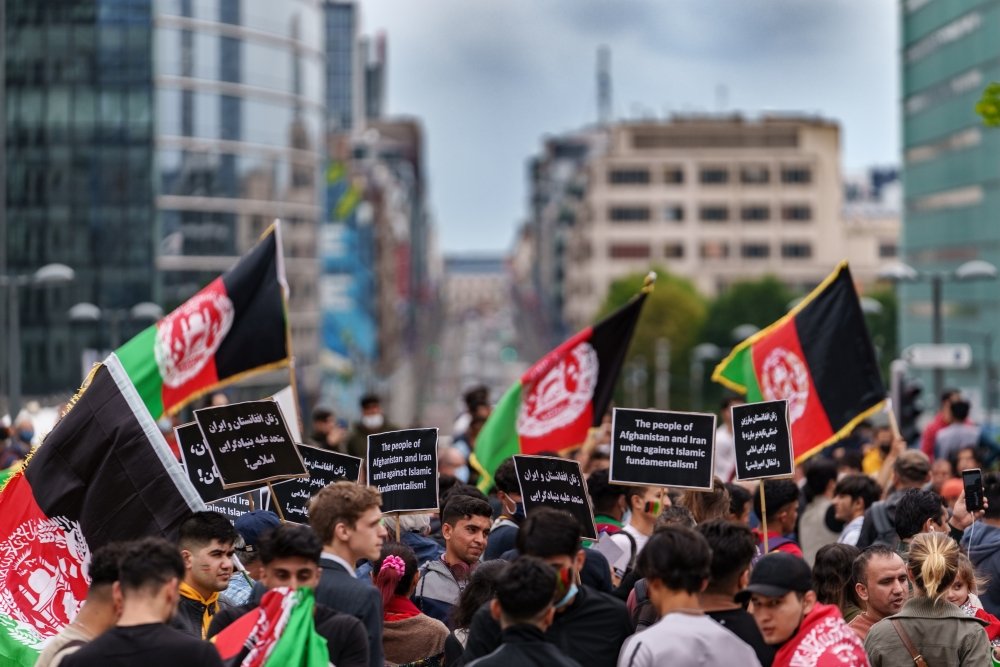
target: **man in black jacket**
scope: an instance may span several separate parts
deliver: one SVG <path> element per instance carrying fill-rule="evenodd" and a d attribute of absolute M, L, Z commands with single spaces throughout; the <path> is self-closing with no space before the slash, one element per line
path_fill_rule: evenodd
<path fill-rule="evenodd" d="M 546 640 L 584 667 L 612 667 L 616 664 L 621 645 L 632 631 L 625 605 L 619 600 L 579 583 L 579 573 L 585 559 L 584 550 L 580 548 L 581 528 L 575 518 L 566 511 L 543 507 L 532 511 L 518 531 L 517 544 L 520 554 L 537 557 L 558 569 L 560 579 L 566 586 L 566 592 L 555 603 L 554 619 L 546 634 Z M 494 651 L 501 644 L 501 627 L 493 616 L 488 603 L 477 611 L 472 620 L 468 642 L 460 664 L 467 664 Z"/>
<path fill-rule="evenodd" d="M 319 560 L 323 545 L 312 530 L 304 526 L 286 523 L 280 526 L 261 540 L 258 546 L 263 569 L 260 581 L 268 590 L 278 587 L 298 588 L 303 587 L 315 589 L 320 580 Z M 338 667 L 368 667 L 369 662 L 367 633 L 361 621 L 351 615 L 341 613 L 317 603 L 315 611 L 315 627 L 318 634 L 327 640 L 330 662 Z M 207 635 L 213 637 L 245 614 L 256 609 L 260 601 L 259 597 L 248 604 L 238 608 L 223 610 L 214 616 Z"/>
<path fill-rule="evenodd" d="M 171 625 L 180 630 L 200 639 L 205 639 L 213 615 L 229 606 L 219 599 L 219 593 L 227 589 L 233 572 L 234 544 L 239 534 L 227 517 L 219 512 L 204 511 L 198 512 L 181 524 L 179 531 L 179 545 L 186 569 L 180 588 L 181 599 Z"/>
<path fill-rule="evenodd" d="M 579 663 L 563 654 L 555 645 L 546 641 L 545 632 L 551 625 L 555 614 L 552 598 L 557 597 L 557 577 L 552 567 L 543 561 L 529 556 L 522 556 L 506 567 L 497 584 L 496 598 L 490 602 L 491 613 L 495 618 L 499 617 L 502 629 L 502 645 L 487 656 L 473 661 L 469 667 L 509 667 L 513 665 L 532 667 L 580 667 Z M 562 597 L 566 591 L 560 591 L 558 597 Z"/>
<path fill-rule="evenodd" d="M 350 482 L 338 482 L 322 488 L 309 503 L 309 523 L 324 545 L 320 560 L 321 578 L 315 594 L 316 602 L 356 617 L 363 623 L 368 634 L 369 660 L 370 667 L 384 667 L 382 642 L 383 616 L 381 595 L 369 579 L 359 580 L 355 575 L 355 566 L 358 560 L 366 559 L 373 562 L 378 559 L 387 532 L 382 524 L 381 497 L 377 490 Z"/>
<path fill-rule="evenodd" d="M 185 572 L 185 564 L 175 546 L 159 538 L 146 538 L 126 546 L 119 563 L 118 581 L 112 585 L 122 600 L 122 612 L 115 626 L 60 662 L 63 667 L 178 667 L 189 665 L 208 667 L 223 667 L 217 650 L 210 644 L 166 625 L 177 606 L 179 583 Z"/>

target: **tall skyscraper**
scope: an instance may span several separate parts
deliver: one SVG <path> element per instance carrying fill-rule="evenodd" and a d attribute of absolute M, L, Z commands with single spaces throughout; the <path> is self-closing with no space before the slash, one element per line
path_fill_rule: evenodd
<path fill-rule="evenodd" d="M 996 355 L 995 333 L 1000 327 L 1000 284 L 994 281 L 958 282 L 954 272 L 961 264 L 982 259 L 1000 267 L 1000 227 L 996 205 L 1000 197 L 1000 130 L 984 128 L 973 108 L 987 82 L 997 79 L 1000 42 L 995 37 L 995 27 L 1000 19 L 1000 6 L 985 0 L 906 0 L 901 2 L 902 114 L 904 206 L 902 260 L 922 274 L 920 282 L 901 285 L 901 346 L 932 342 L 933 299 L 931 277 L 936 271 L 942 274 L 941 306 L 944 342 L 968 342 L 973 348 L 973 365 L 965 371 L 946 371 L 945 385 L 958 385 L 972 394 L 977 407 L 986 404 L 986 394 L 995 393 L 987 355 Z"/>
<path fill-rule="evenodd" d="M 70 322 L 66 311 L 72 304 L 86 300 L 111 313 L 151 299 L 169 310 L 234 263 L 276 217 L 284 219 L 286 266 L 292 294 L 289 308 L 296 356 L 306 378 L 315 361 L 318 322 L 316 236 L 321 213 L 319 181 L 323 148 L 325 36 L 320 5 L 307 0 L 249 3 L 238 0 L 64 0 L 56 3 L 6 0 L 8 45 L 6 49 L 8 178 L 8 259 L 11 272 L 27 272 L 49 262 L 64 262 L 77 270 L 77 282 L 67 290 L 24 294 L 22 359 L 25 393 L 44 394 L 71 391 L 80 381 L 80 354 L 85 347 L 110 347 L 106 321 L 96 326 Z M 123 337 L 148 323 L 124 322 Z"/>

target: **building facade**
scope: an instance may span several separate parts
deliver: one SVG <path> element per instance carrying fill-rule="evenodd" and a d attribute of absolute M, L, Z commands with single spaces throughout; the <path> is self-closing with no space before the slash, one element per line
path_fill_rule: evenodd
<path fill-rule="evenodd" d="M 1000 267 L 1000 230 L 996 213 L 1000 204 L 1000 130 L 984 128 L 974 107 L 986 83 L 1000 79 L 1000 42 L 995 38 L 1000 25 L 1000 5 L 986 0 L 906 0 L 901 3 L 902 117 L 904 205 L 902 260 L 923 274 L 925 280 L 900 286 L 900 346 L 932 342 L 932 290 L 926 278 L 934 271 L 947 276 L 942 288 L 943 341 L 972 345 L 973 363 L 968 370 L 946 371 L 945 384 L 960 386 L 972 395 L 975 411 L 988 402 L 995 408 L 996 383 L 991 375 L 995 352 L 994 333 L 1000 326 L 1000 286 L 994 281 L 960 282 L 949 279 L 957 267 L 970 260 L 983 260 Z"/>
<path fill-rule="evenodd" d="M 568 236 L 563 318 L 575 328 L 589 323 L 599 308 L 613 279 L 658 265 L 692 281 L 703 294 L 714 296 L 735 282 L 773 274 L 800 292 L 811 288 L 824 278 L 838 262 L 863 249 L 865 260 L 854 267 L 854 276 L 864 283 L 873 280 L 879 265 L 870 263 L 867 245 L 876 244 L 880 235 L 856 230 L 852 243 L 842 220 L 842 188 L 839 125 L 822 119 L 798 116 L 780 116 L 749 120 L 736 116 L 680 116 L 669 120 L 622 123 L 611 127 L 607 150 L 587 162 L 586 187 Z"/>
<path fill-rule="evenodd" d="M 22 312 L 22 368 L 26 395 L 67 394 L 80 384 L 80 354 L 86 347 L 108 348 L 107 322 L 94 327 L 68 321 L 67 311 L 72 304 L 85 301 L 110 311 L 153 300 L 169 311 L 232 265 L 276 218 L 283 218 L 293 342 L 303 380 L 315 374 L 318 323 L 316 254 L 324 112 L 324 38 L 321 6 L 312 0 L 195 2 L 188 0 L 81 0 L 35 3 L 7 0 L 6 78 L 8 191 L 12 199 L 7 211 L 8 269 L 12 272 L 30 271 L 48 262 L 62 262 L 76 270 L 77 280 L 68 288 L 28 294 Z M 126 322 L 121 335 L 131 335 L 147 323 Z"/>

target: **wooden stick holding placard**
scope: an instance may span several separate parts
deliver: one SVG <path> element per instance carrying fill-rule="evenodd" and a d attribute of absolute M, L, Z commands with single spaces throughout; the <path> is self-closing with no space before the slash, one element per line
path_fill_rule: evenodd
<path fill-rule="evenodd" d="M 769 544 L 766 514 L 766 507 L 764 487 L 764 480 L 761 480 L 759 484 L 759 488 L 761 503 L 761 520 L 763 529 L 764 543 L 765 550 L 763 555 L 769 554 Z"/>
<path fill-rule="evenodd" d="M 395 538 L 397 543 L 401 543 L 401 518 L 398 514 L 395 518 Z"/>
<path fill-rule="evenodd" d="M 270 503 L 275 506 L 275 510 L 278 515 L 281 522 L 285 524 L 286 520 L 283 511 L 281 507 L 281 503 L 274 500 Z M 272 498 L 273 499 L 276 498 L 271 482 L 268 482 L 267 485 Z"/>

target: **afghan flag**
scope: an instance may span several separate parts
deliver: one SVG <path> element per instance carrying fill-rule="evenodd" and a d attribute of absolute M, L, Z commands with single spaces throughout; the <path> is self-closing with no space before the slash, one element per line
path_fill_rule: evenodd
<path fill-rule="evenodd" d="M 152 535 L 173 538 L 181 522 L 205 507 L 174 457 L 117 358 L 112 354 L 103 365 L 97 366 L 67 412 L 19 471 L 12 476 L 0 493 L 0 665 L 33 666 L 45 641 L 61 631 L 75 616 L 86 597 L 89 586 L 88 570 L 91 552 L 111 541 L 128 540 Z"/>
<path fill-rule="evenodd" d="M 516 454 L 534 455 L 543 452 L 557 452 L 582 445 L 590 427 L 599 425 L 612 400 L 613 391 L 644 302 L 656 275 L 650 274 L 642 291 L 621 308 L 600 322 L 581 331 L 554 349 L 524 373 L 519 381 L 509 388 L 488 418 L 477 438 L 470 462 L 483 475 L 478 485 L 485 493 L 492 485 L 492 474 L 504 460 Z"/>
<path fill-rule="evenodd" d="M 174 414 L 191 401 L 215 389 L 254 374 L 289 365 L 291 352 L 286 306 L 287 284 L 285 279 L 279 223 L 276 222 L 238 263 L 161 320 L 123 345 L 116 353 L 149 411 L 157 418 L 164 414 Z"/>
<path fill-rule="evenodd" d="M 313 591 L 308 588 L 293 589 L 280 587 L 268 591 L 264 594 L 258 607 L 248 612 L 228 626 L 212 639 L 223 661 L 229 664 L 237 664 L 243 667 L 326 667 L 329 663 L 328 641 L 315 631 L 314 613 L 315 603 Z"/>
<path fill-rule="evenodd" d="M 714 370 L 712 379 L 741 394 L 750 402 L 787 399 L 795 459 L 799 463 L 836 441 L 850 434 L 858 423 L 884 407 L 886 394 L 875 353 L 846 260 L 812 292 L 781 319 L 740 343 Z"/>

